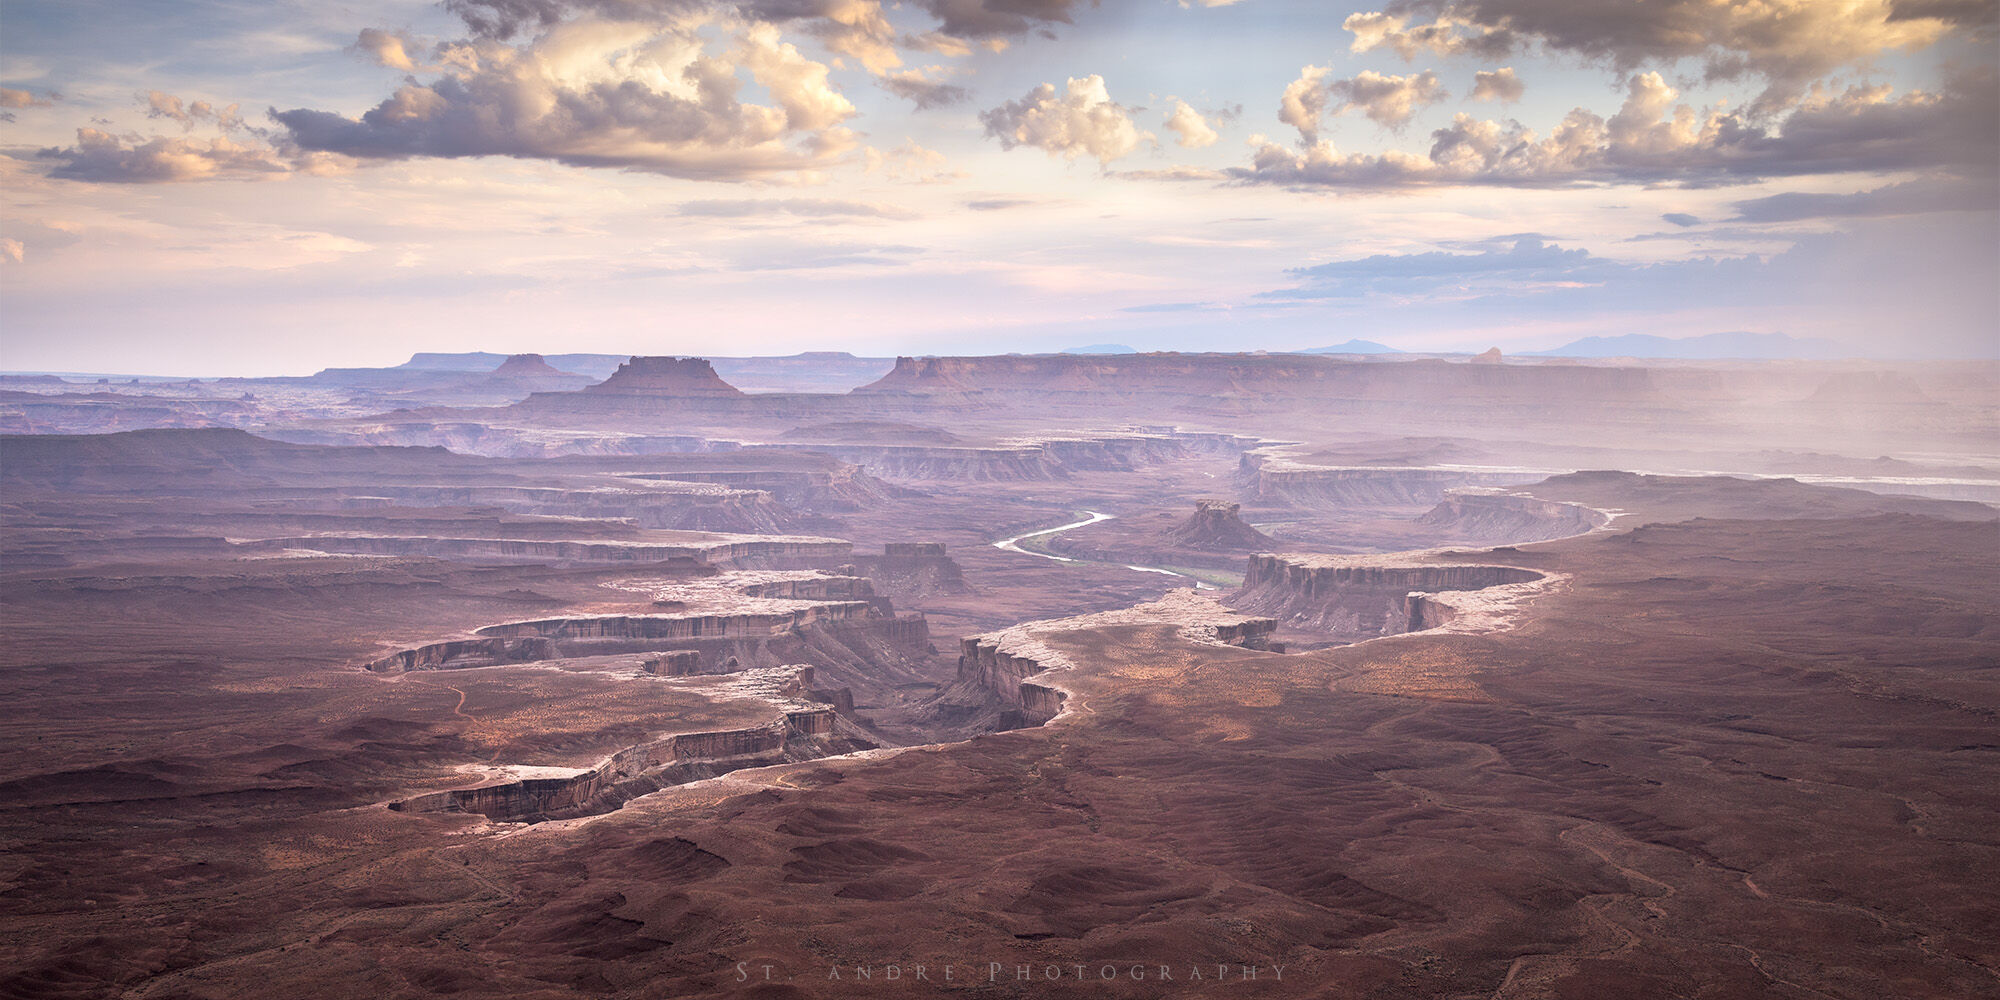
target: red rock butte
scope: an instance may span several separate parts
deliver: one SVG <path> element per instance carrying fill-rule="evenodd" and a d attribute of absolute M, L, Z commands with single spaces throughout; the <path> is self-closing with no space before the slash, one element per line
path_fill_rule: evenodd
<path fill-rule="evenodd" d="M 582 391 L 597 394 L 616 395 L 731 397 L 742 397 L 744 393 L 720 379 L 707 359 L 655 356 L 634 356 L 603 382 L 589 387 Z"/>

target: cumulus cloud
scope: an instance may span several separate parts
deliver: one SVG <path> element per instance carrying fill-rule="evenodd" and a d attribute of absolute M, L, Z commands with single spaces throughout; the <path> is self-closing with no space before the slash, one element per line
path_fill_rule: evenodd
<path fill-rule="evenodd" d="M 415 73 L 420 67 L 409 51 L 417 44 L 404 34 L 372 28 L 360 30 L 356 41 L 350 50 L 367 56 L 381 66 Z"/>
<path fill-rule="evenodd" d="M 53 94 L 43 97 L 38 97 L 29 90 L 11 88 L 0 88 L 0 108 L 15 108 L 44 107 L 52 105 L 59 97 Z"/>
<path fill-rule="evenodd" d="M 1421 109 L 1449 97 L 1434 70 L 1408 76 L 1386 75 L 1366 70 L 1351 78 L 1328 81 L 1329 68 L 1309 65 L 1302 69 L 1299 77 L 1288 85 L 1281 97 L 1279 120 L 1299 130 L 1302 144 L 1309 146 L 1318 141 L 1320 128 L 1326 115 L 1358 111 L 1385 128 L 1400 129 Z"/>
<path fill-rule="evenodd" d="M 1328 94 L 1344 102 L 1336 109 L 1336 114 L 1358 109 L 1371 120 L 1386 128 L 1401 128 L 1423 107 L 1439 102 L 1448 96 L 1435 72 L 1428 71 L 1410 76 L 1383 75 L 1372 71 L 1364 71 L 1352 78 L 1328 83 Z"/>
<path fill-rule="evenodd" d="M 224 130 L 244 127 L 244 123 L 239 113 L 240 104 L 232 104 L 218 109 L 209 101 L 198 100 L 188 103 L 177 96 L 154 90 L 144 96 L 149 118 L 173 120 L 188 131 L 201 122 L 211 122 Z"/>
<path fill-rule="evenodd" d="M 299 148 L 373 159 L 498 155 L 646 171 L 693 179 L 738 180 L 822 168 L 853 147 L 853 133 L 842 125 L 856 110 L 828 81 L 828 67 L 804 56 L 768 23 L 751 24 L 735 33 L 732 49 L 716 53 L 699 30 L 713 23 L 705 15 L 667 23 L 584 19 L 562 22 L 521 46 L 477 40 L 443 53 L 448 67 L 428 84 L 413 79 L 357 120 L 321 110 L 299 109 L 272 113 Z M 739 101 L 740 68 L 765 88 L 776 107 Z"/>
<path fill-rule="evenodd" d="M 999 139 L 1004 149 L 1030 145 L 1071 160 L 1088 155 L 1106 164 L 1131 153 L 1152 136 L 1136 128 L 1126 108 L 1111 100 L 1101 75 L 1069 79 L 1061 92 L 1052 84 L 1043 84 L 1019 99 L 979 114 L 987 134 Z"/>
<path fill-rule="evenodd" d="M 1978 5 L 1947 0 L 1760 0 L 1754 4 L 1711 0 L 1597 0 L 1582 6 L 1568 0 L 1395 0 L 1380 11 L 1357 13 L 1346 20 L 1354 52 L 1389 49 L 1409 60 L 1424 52 L 1497 58 L 1539 47 L 1604 61 L 1626 71 L 1649 65 L 1664 66 L 1683 59 L 1698 59 L 1710 81 L 1756 75 L 1769 81 L 1760 110 L 1780 109 L 1815 80 L 1838 68 L 1862 64 L 1885 52 L 1926 47 L 1953 29 L 1992 24 L 1991 3 Z"/>
<path fill-rule="evenodd" d="M 873 74 L 884 75 L 903 64 L 897 49 L 897 33 L 886 17 L 879 0 L 740 0 L 736 8 L 741 15 L 774 23 L 801 23 L 806 33 L 816 36 L 831 52 L 854 58 Z"/>
<path fill-rule="evenodd" d="M 1505 103 L 1517 102 L 1524 96 L 1525 86 L 1511 67 L 1504 67 L 1497 70 L 1476 72 L 1474 86 L 1471 96 L 1474 101 L 1499 101 Z"/>
<path fill-rule="evenodd" d="M 120 137 L 94 128 L 79 128 L 75 146 L 43 149 L 38 156 L 57 162 L 49 175 L 63 179 L 109 183 L 153 183 L 280 176 L 292 171 L 296 166 L 267 146 L 238 143 L 223 135 L 204 142 L 181 138 L 156 138 Z"/>
<path fill-rule="evenodd" d="M 1176 100 L 1174 109 L 1165 122 L 1165 127 L 1178 135 L 1177 143 L 1186 148 L 1202 148 L 1214 145 L 1220 136 L 1208 123 L 1202 114 L 1183 101 Z"/>
<path fill-rule="evenodd" d="M 1330 73 L 1330 67 L 1309 65 L 1301 68 L 1300 76 L 1287 86 L 1281 97 L 1279 121 L 1298 129 L 1303 141 L 1309 143 L 1317 140 L 1319 128 L 1327 110 L 1328 95 L 1324 80 Z"/>
<path fill-rule="evenodd" d="M 1679 227 L 1692 227 L 1700 224 L 1701 220 L 1692 214 L 1675 212 L 1673 213 L 1665 213 L 1661 216 L 1662 220 Z"/>
<path fill-rule="evenodd" d="M 1815 88 L 1778 122 L 1767 125 L 1719 106 L 1703 112 L 1675 103 L 1678 95 L 1657 72 L 1632 76 L 1623 107 L 1609 120 L 1577 108 L 1545 137 L 1517 123 L 1500 123 L 1459 114 L 1450 126 L 1434 131 L 1427 156 L 1392 150 L 1378 155 L 1340 152 L 1327 142 L 1312 142 L 1300 153 L 1266 142 L 1257 150 L 1250 167 L 1230 171 L 1235 180 L 1286 185 L 1391 188 L 1457 184 L 1558 187 L 1589 183 L 1737 183 L 1761 177 L 1858 171 L 1946 169 L 1993 175 L 1992 150 L 2000 141 L 2000 91 L 1991 72 L 1961 78 L 1940 92 L 1911 91 L 1896 97 L 1887 87 L 1854 86 L 1839 92 Z"/>

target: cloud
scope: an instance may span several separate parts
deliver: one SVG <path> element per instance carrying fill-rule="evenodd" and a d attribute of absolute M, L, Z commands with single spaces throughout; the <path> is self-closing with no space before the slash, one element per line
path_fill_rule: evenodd
<path fill-rule="evenodd" d="M 1082 0 L 917 0 L 917 5 L 939 19 L 941 30 L 952 36 L 977 39 L 1021 34 L 1054 23 L 1071 24 L 1070 13 Z"/>
<path fill-rule="evenodd" d="M 1299 77 L 1287 86 L 1281 97 L 1278 120 L 1299 130 L 1303 142 L 1310 143 L 1317 140 L 1319 128 L 1327 110 L 1328 96 L 1324 81 L 1331 71 L 1329 67 L 1307 65 L 1301 69 Z"/>
<path fill-rule="evenodd" d="M 442 7 L 461 19 L 475 36 L 482 39 L 505 40 L 526 32 L 553 27 L 576 9 L 594 6 L 588 3 L 570 3 L 565 0 L 443 0 Z"/>
<path fill-rule="evenodd" d="M 1382 127 L 1395 129 L 1406 125 L 1419 109 L 1445 99 L 1448 95 L 1443 89 L 1435 72 L 1428 71 L 1412 76 L 1391 76 L 1365 70 L 1351 79 L 1333 81 L 1327 85 L 1328 94 L 1343 101 L 1334 113 L 1358 110 Z"/>
<path fill-rule="evenodd" d="M 699 16 L 663 24 L 584 19 L 560 23 L 520 47 L 487 41 L 469 43 L 442 59 L 450 66 L 430 84 L 412 80 L 357 120 L 327 111 L 300 109 L 272 113 L 298 147 L 370 159 L 499 156 L 550 160 L 576 166 L 614 167 L 695 179 L 731 181 L 806 171 L 832 164 L 855 143 L 843 124 L 856 110 L 828 81 L 828 67 L 805 57 L 769 24 L 752 24 L 735 33 L 733 49 L 713 53 L 701 30 L 712 22 Z M 775 107 L 739 101 L 739 68 L 766 89 Z M 509 7 L 511 17 L 531 16 Z"/>
<path fill-rule="evenodd" d="M 886 17 L 879 0 L 739 0 L 736 11 L 744 16 L 776 23 L 802 22 L 807 33 L 817 37 L 831 52 L 854 58 L 873 74 L 884 75 L 903 64 L 897 50 L 897 32 Z"/>
<path fill-rule="evenodd" d="M 15 263 L 44 259 L 53 252 L 77 244 L 82 240 L 81 227 L 72 223 L 50 220 L 39 220 L 10 217 L 4 220 L 4 239 L 0 241 L 11 248 L 8 254 Z"/>
<path fill-rule="evenodd" d="M 1677 213 L 1666 213 L 1661 216 L 1662 220 L 1676 226 L 1685 228 L 1700 225 L 1701 221 L 1698 217 L 1687 213 Z"/>
<path fill-rule="evenodd" d="M 1072 160 L 1087 154 L 1105 164 L 1129 154 L 1151 135 L 1138 130 L 1124 107 L 1111 101 L 1101 75 L 1070 79 L 1060 93 L 1052 84 L 1042 84 L 1020 99 L 979 114 L 988 135 L 998 138 L 1005 150 L 1026 144 Z"/>
<path fill-rule="evenodd" d="M 1183 101 L 1176 100 L 1174 109 L 1165 122 L 1165 127 L 1178 135 L 1177 143 L 1186 148 L 1202 148 L 1214 145 L 1220 139 L 1218 134 L 1200 113 Z"/>
<path fill-rule="evenodd" d="M 0 88 L 0 107 L 9 109 L 51 106 L 60 96 L 52 93 L 45 97 L 38 97 L 28 90 L 12 88 Z"/>
<path fill-rule="evenodd" d="M 1985 179 L 1945 178 L 1914 180 L 1849 194 L 1788 192 L 1734 203 L 1735 221 L 1766 223 L 1803 221 L 1815 219 L 1877 217 L 1948 212 L 2000 210 L 2000 187 Z"/>
<path fill-rule="evenodd" d="M 240 105 L 234 103 L 219 109 L 209 102 L 198 100 L 186 105 L 180 97 L 154 90 L 145 94 L 149 118 L 174 120 L 187 130 L 204 121 L 213 123 L 225 130 L 244 127 L 244 123 L 239 113 Z"/>
<path fill-rule="evenodd" d="M 1992 149 L 2000 143 L 2000 87 L 1990 71 L 1960 77 L 1940 92 L 1912 91 L 1896 97 L 1885 87 L 1856 86 L 1837 93 L 1815 88 L 1775 125 L 1758 124 L 1741 113 L 1717 107 L 1701 113 L 1675 102 L 1679 94 L 1656 73 L 1638 74 L 1628 81 L 1626 101 L 1610 119 L 1576 108 L 1546 138 L 1516 123 L 1483 122 L 1461 112 L 1448 127 L 1436 130 L 1427 156 L 1393 150 L 1380 154 L 1342 153 L 1326 142 L 1311 142 L 1299 153 L 1267 142 L 1256 150 L 1251 166 L 1230 171 L 1235 180 L 1306 187 L 1401 188 L 1446 185 L 1561 187 L 1595 183 L 1675 183 L 1701 185 L 1740 183 L 1764 177 L 1846 172 L 1943 169 L 1993 175 Z"/>
<path fill-rule="evenodd" d="M 120 137 L 93 128 L 79 128 L 75 146 L 40 150 L 39 157 L 57 162 L 49 176 L 63 179 L 107 183 L 155 183 L 226 179 L 248 179 L 282 176 L 296 167 L 267 146 L 240 144 L 220 135 L 204 143 L 188 139 Z"/>
<path fill-rule="evenodd" d="M 1595 257 L 1583 249 L 1568 249 L 1546 242 L 1538 234 L 1522 234 L 1487 242 L 1471 253 L 1436 251 L 1414 254 L 1384 254 L 1294 269 L 1290 273 L 1304 280 L 1299 287 L 1265 294 L 1273 298 L 1350 298 L 1372 293 L 1415 294 L 1451 287 L 1461 289 L 1600 281 L 1623 267 Z"/>
<path fill-rule="evenodd" d="M 1759 111 L 1782 109 L 1814 80 L 1839 68 L 1864 64 L 1882 53 L 1926 47 L 1951 31 L 1992 25 L 1991 5 L 1901 0 L 1760 0 L 1754 4 L 1711 0 L 1598 0 L 1583 6 L 1568 0 L 1395 0 L 1381 11 L 1358 13 L 1345 20 L 1355 53 L 1386 47 L 1409 61 L 1421 53 L 1499 58 L 1538 47 L 1607 62 L 1622 71 L 1698 59 L 1709 81 L 1755 75 L 1769 81 Z"/>
<path fill-rule="evenodd" d="M 1505 103 L 1517 102 L 1524 96 L 1525 86 L 1510 66 L 1496 70 L 1475 72 L 1474 88 L 1470 97 L 1476 101 L 1499 101 Z"/>
<path fill-rule="evenodd" d="M 962 103 L 970 98 L 971 93 L 967 88 L 931 79 L 918 69 L 886 75 L 880 82 L 883 89 L 909 100 L 919 109 L 927 109 L 950 106 Z"/>
<path fill-rule="evenodd" d="M 901 220 L 917 218 L 917 213 L 897 206 L 831 199 L 768 199 L 722 200 L 687 201 L 678 207 L 676 215 L 693 217 L 742 218 L 764 216 L 787 216 L 805 219 L 871 218 Z"/>
<path fill-rule="evenodd" d="M 355 43 L 350 47 L 350 51 L 365 55 L 383 67 L 401 70 L 407 72 L 415 72 L 420 68 L 408 52 L 414 42 L 402 33 L 373 28 L 360 30 Z"/>
<path fill-rule="evenodd" d="M 964 202 L 964 207 L 976 211 L 997 211 L 1042 204 L 1039 200 L 1022 198 L 994 198 L 972 200 Z"/>

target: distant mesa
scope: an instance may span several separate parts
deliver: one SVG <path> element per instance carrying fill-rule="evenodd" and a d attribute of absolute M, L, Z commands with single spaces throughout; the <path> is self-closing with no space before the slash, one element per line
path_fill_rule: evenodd
<path fill-rule="evenodd" d="M 574 376 L 551 366 L 541 354 L 528 353 L 512 355 L 492 371 L 492 376 L 500 378 L 565 378 Z"/>
<path fill-rule="evenodd" d="M 1473 357 L 1471 363 L 1496 365 L 1504 362 L 1502 353 L 1496 346 Z"/>
<path fill-rule="evenodd" d="M 1067 354 L 1102 355 L 1119 354 L 1131 354 L 1138 353 L 1134 348 L 1127 345 L 1117 344 L 1096 344 L 1065 348 L 1058 353 Z"/>
<path fill-rule="evenodd" d="M 634 356 L 603 382 L 587 387 L 583 392 L 601 395 L 659 396 L 740 397 L 746 394 L 720 379 L 707 359 L 648 356 Z"/>
<path fill-rule="evenodd" d="M 1401 354 L 1401 350 L 1368 340 L 1352 339 L 1340 344 L 1291 352 L 1301 354 Z"/>
<path fill-rule="evenodd" d="M 1240 504 L 1222 499 L 1202 498 L 1196 500 L 1196 512 L 1169 530 L 1168 537 L 1177 546 L 1208 551 L 1268 550 L 1279 545 L 1276 540 L 1258 530 L 1240 518 Z"/>

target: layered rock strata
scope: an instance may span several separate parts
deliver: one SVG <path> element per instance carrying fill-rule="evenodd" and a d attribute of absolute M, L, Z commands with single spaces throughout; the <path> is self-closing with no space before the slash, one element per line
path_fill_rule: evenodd
<path fill-rule="evenodd" d="M 606 654 L 649 653 L 664 662 L 643 669 L 660 674 L 727 672 L 802 661 L 823 662 L 830 667 L 860 669 L 869 664 L 926 657 L 930 647 L 928 623 L 922 614 L 898 615 L 891 600 L 876 595 L 868 579 L 809 571 L 738 571 L 714 577 L 687 579 L 630 579 L 614 585 L 618 589 L 648 594 L 656 607 L 673 609 L 656 613 L 566 615 L 506 622 L 483 627 L 466 636 L 396 651 L 363 665 L 375 673 L 483 667 Z M 674 653 L 693 653 L 696 659 L 664 659 Z"/>
<path fill-rule="evenodd" d="M 1544 500 L 1525 494 L 1467 488 L 1451 491 L 1437 506 L 1416 520 L 1439 531 L 1446 541 L 1483 544 L 1514 544 L 1549 540 L 1583 534 L 1610 523 L 1609 515 L 1581 504 Z"/>
<path fill-rule="evenodd" d="M 1289 626 L 1321 631 L 1349 641 L 1453 625 L 1469 631 L 1501 626 L 1518 604 L 1540 592 L 1551 577 L 1540 571 L 1513 566 L 1454 563 L 1436 560 L 1433 553 L 1418 552 L 1387 556 L 1257 555 L 1248 559 L 1244 585 L 1229 598 L 1230 607 L 1279 617 Z"/>
<path fill-rule="evenodd" d="M 586 816 L 611 811 L 633 798 L 664 788 L 745 768 L 811 760 L 878 746 L 868 734 L 840 717 L 834 706 L 810 700 L 814 673 L 810 666 L 793 665 L 750 672 L 731 679 L 719 693 L 760 698 L 773 704 L 775 716 L 766 724 L 733 729 L 666 733 L 616 752 L 591 769 L 511 768 L 513 779 L 492 781 L 471 787 L 434 792 L 390 803 L 391 810 L 422 813 L 451 812 L 479 814 L 495 820 L 530 822 Z"/>
<path fill-rule="evenodd" d="M 1191 590 L 1171 592 L 1159 601 L 1130 608 L 1066 619 L 1032 622 L 962 639 L 958 667 L 959 683 L 981 689 L 1010 707 L 1013 725 L 1041 725 L 1062 713 L 1070 693 L 1060 674 L 1078 667 L 1077 663 L 1042 640 L 1054 634 L 1125 625 L 1179 625 L 1181 638 L 1206 644 L 1265 649 L 1278 624 L 1274 619 L 1235 613 Z"/>

